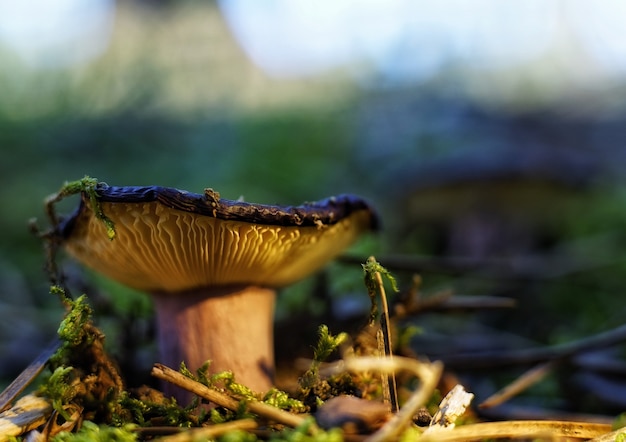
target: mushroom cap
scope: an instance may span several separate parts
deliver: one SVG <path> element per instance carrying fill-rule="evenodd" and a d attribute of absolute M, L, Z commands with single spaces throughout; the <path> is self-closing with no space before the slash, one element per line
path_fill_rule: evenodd
<path fill-rule="evenodd" d="M 281 206 L 254 204 L 223 199 L 210 188 L 201 195 L 165 187 L 115 187 L 100 183 L 95 189 L 101 212 L 114 223 L 116 235 L 112 241 L 108 238 L 104 223 L 96 215 L 87 195 L 83 193 L 78 210 L 59 226 L 66 250 L 79 261 L 99 272 L 132 288 L 153 292 L 177 292 L 208 287 L 247 284 L 279 288 L 308 276 L 340 253 L 361 234 L 377 227 L 377 218 L 372 208 L 363 200 L 354 196 L 344 195 L 298 206 Z"/>

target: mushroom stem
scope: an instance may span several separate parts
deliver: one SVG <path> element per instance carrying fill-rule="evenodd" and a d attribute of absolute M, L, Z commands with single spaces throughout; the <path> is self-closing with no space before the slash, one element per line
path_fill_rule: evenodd
<path fill-rule="evenodd" d="M 235 380 L 258 392 L 265 392 L 272 386 L 274 370 L 273 327 L 273 316 L 276 294 L 274 289 L 251 286 L 240 286 L 227 288 L 192 291 L 174 295 L 170 293 L 153 293 L 157 317 L 160 358 L 164 364 L 177 369 L 183 360 L 192 373 L 207 361 L 211 361 L 209 372 L 214 373 L 230 369 L 235 375 Z M 189 395 L 164 385 L 164 392 L 177 398 L 181 404 L 189 400 Z"/>

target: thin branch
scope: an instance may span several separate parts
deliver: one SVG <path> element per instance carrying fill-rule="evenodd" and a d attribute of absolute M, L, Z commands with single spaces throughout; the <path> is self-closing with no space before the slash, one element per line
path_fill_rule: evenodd
<path fill-rule="evenodd" d="M 422 298 L 417 302 L 408 304 L 399 302 L 394 305 L 394 311 L 397 318 L 402 318 L 427 312 L 434 311 L 465 310 L 507 309 L 516 307 L 517 303 L 515 299 L 492 296 L 468 295 L 452 295 L 445 292 L 447 296 L 439 295 Z"/>
<path fill-rule="evenodd" d="M 551 361 L 532 368 L 532 369 L 526 372 L 504 388 L 492 395 L 480 404 L 479 403 L 479 408 L 489 408 L 497 406 L 503 403 L 522 392 L 543 379 L 551 372 L 554 367 L 555 363 Z"/>
<path fill-rule="evenodd" d="M 613 329 L 575 341 L 557 345 L 545 347 L 506 351 L 501 349 L 496 351 L 476 352 L 467 354 L 443 355 L 438 357 L 449 367 L 462 367 L 466 369 L 471 369 L 530 364 L 566 358 L 582 353 L 607 347 L 626 342 L 626 324 Z"/>

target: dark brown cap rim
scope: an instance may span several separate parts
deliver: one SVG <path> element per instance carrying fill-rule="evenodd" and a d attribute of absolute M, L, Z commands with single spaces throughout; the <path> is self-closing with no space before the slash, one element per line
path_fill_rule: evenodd
<path fill-rule="evenodd" d="M 219 193 L 207 188 L 202 195 L 177 189 L 158 186 L 110 186 L 104 183 L 100 183 L 94 188 L 99 202 L 126 204 L 157 202 L 169 208 L 225 220 L 231 220 L 264 225 L 287 226 L 309 226 L 332 225 L 358 211 L 369 211 L 371 218 L 371 229 L 375 231 L 378 227 L 378 218 L 372 206 L 362 198 L 353 195 L 345 194 L 295 206 L 257 204 L 220 198 Z M 66 233 L 71 230 L 72 220 L 88 202 L 88 197 L 84 194 L 81 206 L 75 214 L 64 222 L 61 230 Z"/>

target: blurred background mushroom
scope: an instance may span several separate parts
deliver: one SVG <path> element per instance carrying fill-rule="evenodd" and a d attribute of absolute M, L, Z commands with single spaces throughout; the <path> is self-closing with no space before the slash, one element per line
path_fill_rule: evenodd
<path fill-rule="evenodd" d="M 0 1 L 0 95 L 0 145 L 2 149 L 0 199 L 0 300 L 13 325 L 2 329 L 2 342 L 46 341 L 62 311 L 48 291 L 38 242 L 27 234 L 24 221 L 41 213 L 41 199 L 66 179 L 87 174 L 120 184 L 152 184 L 191 189 L 203 188 L 207 182 L 233 198 L 243 194 L 248 200 L 295 204 L 324 195 L 356 192 L 381 207 L 385 235 L 365 251 L 379 256 L 401 254 L 423 263 L 397 273 L 400 281 L 410 281 L 413 271 L 420 270 L 426 292 L 446 285 L 466 294 L 515 295 L 519 308 L 513 311 L 418 318 L 425 331 L 412 341 L 417 350 L 434 355 L 460 348 L 507 347 L 519 342 L 545 344 L 574 339 L 623 323 L 624 225 L 626 214 L 623 165 L 626 142 L 625 82 L 626 48 L 622 34 L 624 5 L 616 1 L 590 4 L 556 0 L 499 2 L 495 0 L 426 2 L 401 0 L 320 2 L 280 1 L 260 4 L 236 1 L 103 1 L 73 0 L 75 7 L 42 8 L 30 1 Z M 75 281 L 82 276 L 113 350 L 129 370 L 146 371 L 147 361 L 152 361 L 150 307 L 137 293 L 69 267 Z M 303 311 L 325 314 L 330 310 L 313 303 L 359 300 L 362 293 L 359 267 L 335 265 L 328 270 L 324 287 L 306 281 L 287 290 L 278 302 L 279 320 Z M 593 387 L 581 389 L 591 400 L 563 400 L 575 379 L 562 372 L 531 398 L 573 409 L 610 409 L 606 401 L 595 401 Z M 20 359 L 26 363 L 40 349 L 7 344 L 0 358 L 17 364 L 0 364 L 0 375 L 8 384 Z M 326 297 L 301 296 L 312 291 L 323 291 Z M 485 389 L 493 388 L 492 379 L 478 381 Z M 280 333 L 278 339 L 293 340 L 294 333 Z"/>
<path fill-rule="evenodd" d="M 377 218 L 372 208 L 361 198 L 345 195 L 299 206 L 270 206 L 222 199 L 218 193 L 208 188 L 203 195 L 161 187 L 111 187 L 101 183 L 95 189 L 102 213 L 114 224 L 115 236 L 111 239 L 106 227 L 91 204 L 89 195 L 83 194 L 78 210 L 58 227 L 62 243 L 72 256 L 96 271 L 130 287 L 150 293 L 155 303 L 161 363 L 176 369 L 183 363 L 194 372 L 208 361 L 210 374 L 227 370 L 234 373 L 236 381 L 260 393 L 268 392 L 274 381 L 273 316 L 277 289 L 293 283 L 317 271 L 354 242 L 360 235 L 376 228 Z M 165 392 L 174 393 L 183 404 L 187 395 L 166 386 Z"/>

